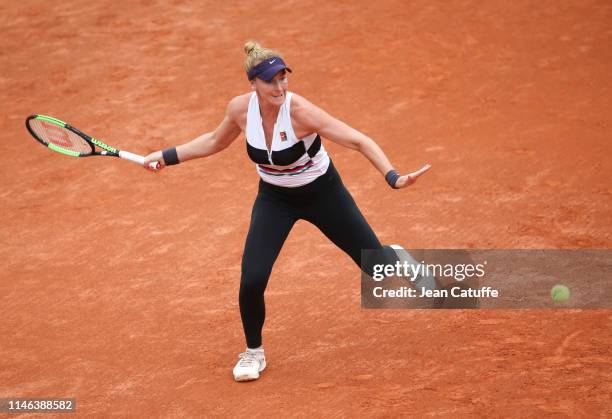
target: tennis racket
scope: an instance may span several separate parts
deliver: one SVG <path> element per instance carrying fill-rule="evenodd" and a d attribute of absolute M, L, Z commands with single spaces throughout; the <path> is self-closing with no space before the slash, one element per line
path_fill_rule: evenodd
<path fill-rule="evenodd" d="M 109 146 L 103 142 L 84 133 L 72 126 L 62 121 L 52 117 L 41 115 L 30 115 L 26 120 L 26 126 L 31 135 L 38 141 L 50 149 L 59 153 L 74 157 L 107 156 L 117 157 L 131 161 L 140 165 L 144 165 L 145 157 Z M 148 165 L 153 169 L 159 170 L 160 166 L 159 162 L 152 162 Z"/>

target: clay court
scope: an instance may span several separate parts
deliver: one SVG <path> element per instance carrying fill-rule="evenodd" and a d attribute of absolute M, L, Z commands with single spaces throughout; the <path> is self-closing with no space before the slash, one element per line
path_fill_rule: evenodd
<path fill-rule="evenodd" d="M 232 96 L 250 91 L 242 66 L 244 41 L 251 39 L 281 51 L 292 70 L 289 88 L 375 139 L 400 171 L 409 172 L 428 162 L 434 167 L 411 188 L 394 192 L 363 155 L 324 140 L 324 144 L 357 203 L 383 243 L 400 243 L 407 248 L 611 248 L 612 6 L 609 1 L 416 1 L 302 1 L 214 2 L 160 1 L 23 1 L 6 3 L 0 16 L 1 168 L 1 314 L 0 397 L 75 397 L 79 417 L 562 417 L 608 417 L 612 415 L 612 311 L 606 310 L 365 310 L 360 307 L 359 269 L 314 227 L 301 221 L 295 226 L 275 266 L 266 294 L 267 316 L 263 339 L 269 366 L 258 382 L 234 383 L 231 370 L 244 346 L 238 303 L 241 255 L 259 179 L 241 137 L 221 154 L 152 173 L 117 158 L 70 158 L 45 149 L 29 137 L 24 119 L 34 113 L 56 116 L 115 146 L 143 155 L 193 138 L 217 127 Z"/>

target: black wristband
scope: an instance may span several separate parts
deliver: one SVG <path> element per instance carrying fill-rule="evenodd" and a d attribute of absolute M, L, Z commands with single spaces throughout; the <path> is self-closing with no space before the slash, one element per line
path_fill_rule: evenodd
<path fill-rule="evenodd" d="M 385 175 L 385 179 L 390 186 L 395 189 L 398 189 L 395 185 L 400 176 L 400 175 L 396 170 L 392 169 Z"/>
<path fill-rule="evenodd" d="M 170 165 L 175 165 L 180 163 L 179 159 L 178 158 L 176 147 L 171 147 L 173 148 L 169 148 L 162 151 L 162 155 L 164 160 L 165 165 L 169 166 Z"/>

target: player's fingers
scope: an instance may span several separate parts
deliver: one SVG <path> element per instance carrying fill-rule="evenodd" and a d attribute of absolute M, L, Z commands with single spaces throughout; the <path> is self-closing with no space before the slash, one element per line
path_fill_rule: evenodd
<path fill-rule="evenodd" d="M 160 151 L 152 153 L 145 157 L 145 160 L 143 166 L 145 169 L 153 172 L 157 172 L 161 170 L 165 166 L 164 163 L 163 158 Z"/>
<path fill-rule="evenodd" d="M 158 162 L 152 162 L 156 164 L 155 165 L 151 164 L 147 165 L 145 165 L 145 169 L 152 172 L 157 173 L 162 170 L 165 166 Z"/>
<path fill-rule="evenodd" d="M 402 176 L 397 180 L 396 185 L 397 188 L 402 188 L 410 185 L 416 182 L 417 179 L 431 168 L 431 165 L 427 164 L 420 169 L 416 171 L 406 175 Z"/>
<path fill-rule="evenodd" d="M 420 169 L 410 174 L 411 177 L 416 178 L 420 176 L 429 170 L 430 170 L 431 166 L 430 164 L 426 164 Z"/>

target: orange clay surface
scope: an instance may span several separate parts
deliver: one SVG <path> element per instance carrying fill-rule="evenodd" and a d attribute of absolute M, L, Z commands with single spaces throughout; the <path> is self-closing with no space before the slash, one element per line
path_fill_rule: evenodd
<path fill-rule="evenodd" d="M 292 69 L 290 88 L 376 140 L 399 170 L 406 172 L 429 162 L 434 168 L 409 189 L 393 192 L 362 154 L 324 142 L 347 186 L 383 243 L 400 243 L 408 248 L 611 248 L 611 213 L 612 5 L 607 1 L 416 1 L 263 1 L 257 2 L 73 1 L 6 1 L 0 15 L 0 140 L 1 164 L 0 397 L 76 397 L 79 417 L 297 416 L 302 417 L 464 417 L 602 417 L 612 415 L 612 313 L 606 310 L 488 311 L 361 310 L 358 267 L 310 224 L 296 224 L 276 264 L 268 288 L 264 342 L 269 365 L 259 382 L 235 384 L 230 372 L 244 343 L 237 301 L 241 256 L 258 178 L 241 138 L 220 154 L 152 174 L 128 162 L 106 158 L 75 159 L 54 153 L 33 142 L 23 125 L 31 112 L 56 116 L 117 147 L 141 154 L 184 142 L 217 126 L 231 97 L 250 91 L 242 66 L 244 41 L 251 38 L 281 51 Z"/>

